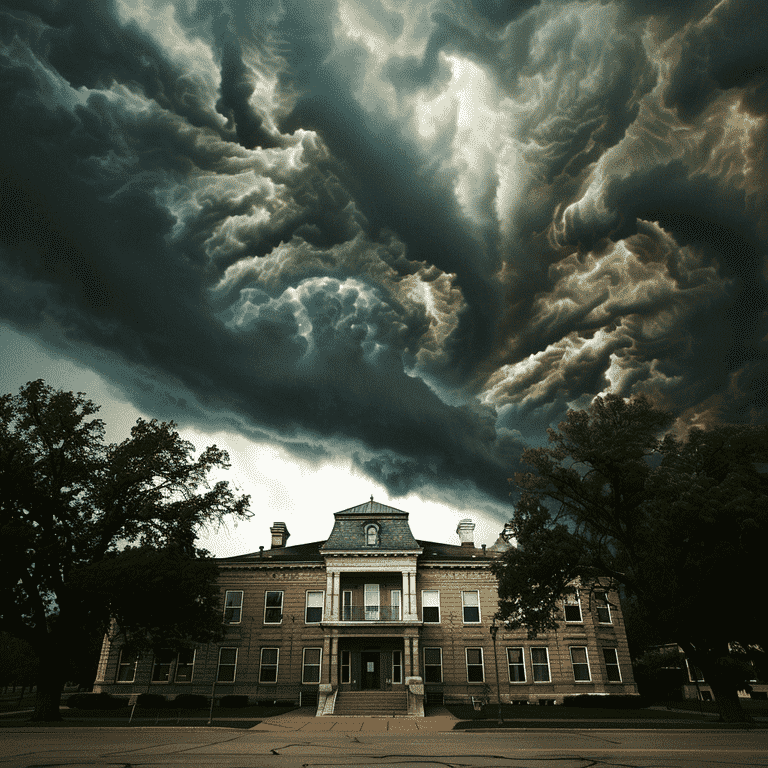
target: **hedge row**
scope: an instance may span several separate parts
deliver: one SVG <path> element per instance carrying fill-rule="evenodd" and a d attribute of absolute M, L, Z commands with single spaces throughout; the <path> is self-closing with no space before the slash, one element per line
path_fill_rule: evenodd
<path fill-rule="evenodd" d="M 210 707 L 210 698 L 204 695 L 187 693 L 177 695 L 174 699 L 169 701 L 162 694 L 148 693 L 142 693 L 137 698 L 137 707 L 151 709 L 167 708 L 184 709 L 206 709 Z M 70 696 L 65 703 L 69 708 L 87 710 L 109 710 L 121 708 L 128 706 L 128 700 L 124 697 L 116 697 L 106 693 L 79 693 Z M 217 705 L 222 708 L 243 708 L 249 706 L 249 699 L 247 695 L 225 695 L 218 700 Z M 295 706 L 295 702 L 281 701 L 274 704 L 285 706 Z M 254 706 L 270 704 L 274 702 L 253 701 Z"/>

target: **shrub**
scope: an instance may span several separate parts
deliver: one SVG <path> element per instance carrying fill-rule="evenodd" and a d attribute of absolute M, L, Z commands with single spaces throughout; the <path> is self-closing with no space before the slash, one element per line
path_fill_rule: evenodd
<path fill-rule="evenodd" d="M 183 693 L 176 696 L 174 700 L 171 702 L 171 706 L 182 709 L 208 709 L 210 705 L 209 698 L 201 694 Z"/>
<path fill-rule="evenodd" d="M 65 703 L 70 708 L 86 710 L 109 710 L 123 707 L 127 705 L 126 699 L 114 697 L 107 693 L 103 692 L 99 693 L 80 693 L 69 696 Z"/>
<path fill-rule="evenodd" d="M 156 709 L 165 707 L 167 702 L 163 695 L 154 693 L 141 693 L 137 699 L 137 706 L 141 708 L 149 708 Z"/>
<path fill-rule="evenodd" d="M 634 695 L 609 695 L 583 694 L 564 697 L 563 704 L 565 706 L 592 708 L 603 708 L 622 709 L 639 708 L 644 707 L 647 703 L 642 696 Z"/>
<path fill-rule="evenodd" d="M 242 708 L 248 706 L 248 695 L 236 695 L 232 694 L 223 696 L 219 702 L 219 706 L 225 708 Z"/>

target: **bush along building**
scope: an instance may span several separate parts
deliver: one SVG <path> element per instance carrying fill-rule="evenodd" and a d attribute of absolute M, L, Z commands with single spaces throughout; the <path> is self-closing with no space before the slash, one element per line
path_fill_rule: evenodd
<path fill-rule="evenodd" d="M 560 628 L 529 641 L 526 631 L 493 627 L 498 598 L 490 563 L 507 545 L 503 534 L 491 548 L 473 546 L 474 523 L 463 519 L 458 526 L 459 545 L 415 540 L 408 522 L 409 513 L 371 501 L 336 513 L 330 536 L 324 541 L 288 547 L 289 533 L 284 523 L 273 524 L 271 549 L 219 560 L 225 640 L 218 644 L 135 659 L 122 651 L 118 644 L 105 640 L 94 690 L 127 696 L 150 691 L 171 698 L 186 693 L 247 696 L 251 702 L 288 701 L 316 707 L 317 715 L 395 713 L 423 715 L 425 703 L 496 701 L 497 689 L 503 702 L 558 703 L 575 694 L 636 694 L 618 596 L 614 593 L 580 592 L 577 585 L 564 599 Z"/>

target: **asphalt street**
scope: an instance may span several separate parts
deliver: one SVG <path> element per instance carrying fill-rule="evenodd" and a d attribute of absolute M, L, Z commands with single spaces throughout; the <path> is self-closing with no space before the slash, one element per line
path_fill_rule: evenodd
<path fill-rule="evenodd" d="M 126 768 L 158 766 L 214 766 L 218 768 L 249 768 L 265 766 L 279 768 L 368 768 L 498 767 L 537 768 L 547 766 L 562 768 L 709 768 L 726 768 L 732 766 L 768 766 L 768 731 L 654 731 L 569 729 L 565 730 L 517 730 L 500 733 L 411 730 L 394 728 L 386 730 L 366 728 L 362 718 L 350 718 L 347 725 L 327 731 L 291 731 L 283 732 L 208 728 L 190 729 L 158 728 L 32 728 L 4 729 L 0 734 L 0 765 L 4 768 L 53 768 L 64 765 L 73 768 Z"/>

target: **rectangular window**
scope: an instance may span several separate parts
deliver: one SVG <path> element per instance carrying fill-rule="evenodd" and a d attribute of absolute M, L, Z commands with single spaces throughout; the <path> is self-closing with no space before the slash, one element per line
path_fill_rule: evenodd
<path fill-rule="evenodd" d="M 438 647 L 424 647 L 424 679 L 425 683 L 442 683 L 442 649 Z"/>
<path fill-rule="evenodd" d="M 533 672 L 533 678 L 534 682 L 550 682 L 550 672 L 548 656 L 548 649 L 545 647 L 534 647 L 530 649 L 531 655 L 531 660 Z"/>
<path fill-rule="evenodd" d="M 217 682 L 235 682 L 237 659 L 237 648 L 229 647 L 220 648 L 217 673 Z"/>
<path fill-rule="evenodd" d="M 609 682 L 622 682 L 617 652 L 617 649 L 613 648 L 603 648 L 603 653 L 605 664 L 607 678 Z"/>
<path fill-rule="evenodd" d="M 582 618 L 580 600 L 579 594 L 577 590 L 571 590 L 564 595 L 564 603 L 565 621 L 570 623 L 581 622 Z"/>
<path fill-rule="evenodd" d="M 402 619 L 401 608 L 401 590 L 391 590 L 390 595 L 390 602 L 391 620 L 395 620 L 398 621 Z"/>
<path fill-rule="evenodd" d="M 340 661 L 341 676 L 340 683 L 345 684 L 350 683 L 351 677 L 351 653 L 347 650 L 342 650 L 341 653 L 341 663 Z"/>
<path fill-rule="evenodd" d="M 579 646 L 570 648 L 570 654 L 574 677 L 575 682 L 589 682 L 591 678 L 587 651 L 586 647 Z"/>
<path fill-rule="evenodd" d="M 380 596 L 379 593 L 379 584 L 365 584 L 364 589 L 365 620 L 374 621 L 379 619 Z"/>
<path fill-rule="evenodd" d="M 305 648 L 303 654 L 302 683 L 320 683 L 321 661 L 322 648 Z"/>
<path fill-rule="evenodd" d="M 279 648 L 266 647 L 261 649 L 259 679 L 259 683 L 276 683 L 278 678 Z"/>
<path fill-rule="evenodd" d="M 307 591 L 306 596 L 305 623 L 309 624 L 320 623 L 323 617 L 324 591 Z"/>
<path fill-rule="evenodd" d="M 392 653 L 392 684 L 400 684 L 403 682 L 402 671 L 403 671 L 402 664 L 402 651 L 397 650 Z"/>
<path fill-rule="evenodd" d="M 137 663 L 138 659 L 137 655 L 128 653 L 123 649 L 121 649 L 119 658 L 116 682 L 133 682 L 135 678 Z"/>
<path fill-rule="evenodd" d="M 169 682 L 171 668 L 175 655 L 172 650 L 162 650 L 155 653 L 152 672 L 152 682 Z"/>
<path fill-rule="evenodd" d="M 482 648 L 465 648 L 466 655 L 467 677 L 467 682 L 484 682 L 484 673 Z"/>
<path fill-rule="evenodd" d="M 506 648 L 508 661 L 509 679 L 510 682 L 526 682 L 523 648 L 521 647 Z"/>
<path fill-rule="evenodd" d="M 612 622 L 610 607 L 606 593 L 596 593 L 595 597 L 598 622 L 604 624 L 611 624 Z"/>
<path fill-rule="evenodd" d="M 480 623 L 479 591 L 467 591 L 462 593 L 463 619 L 463 623 Z"/>
<path fill-rule="evenodd" d="M 342 602 L 342 621 L 352 621 L 352 591 L 343 591 Z"/>
<path fill-rule="evenodd" d="M 225 596 L 224 619 L 224 623 L 233 624 L 241 623 L 243 597 L 243 591 L 226 591 Z"/>
<path fill-rule="evenodd" d="M 267 591 L 265 595 L 265 603 L 264 624 L 280 624 L 282 621 L 283 591 Z"/>
<path fill-rule="evenodd" d="M 177 682 L 191 682 L 193 675 L 195 655 L 195 649 L 183 649 L 178 653 L 174 680 Z"/>
<path fill-rule="evenodd" d="M 705 679 L 703 673 L 700 669 L 687 659 L 686 658 L 686 663 L 688 670 L 688 674 L 690 682 L 705 682 Z"/>
<path fill-rule="evenodd" d="M 422 590 L 422 619 L 424 623 L 440 623 L 440 594 L 438 590 Z"/>

